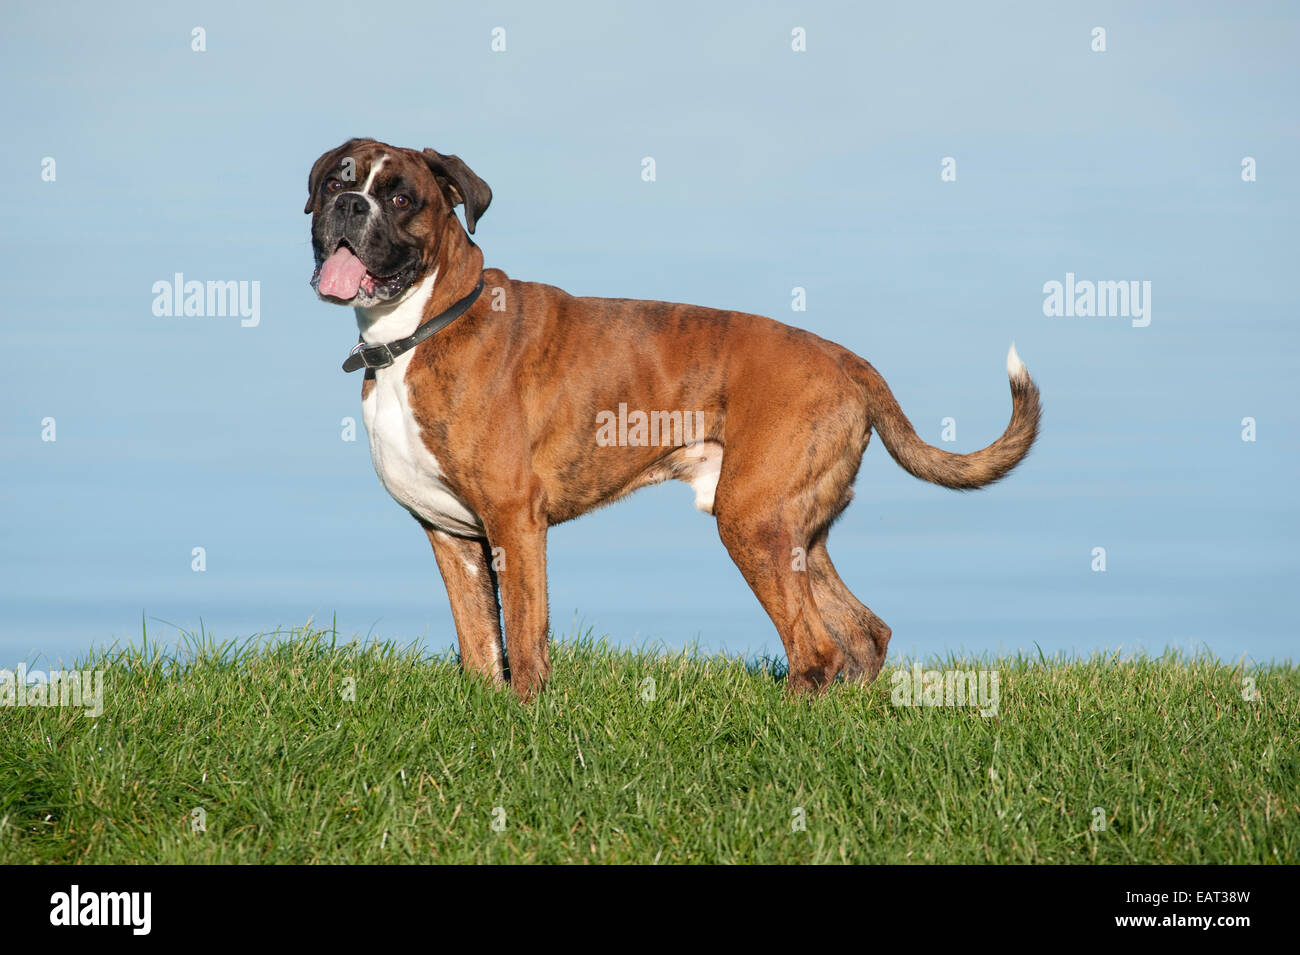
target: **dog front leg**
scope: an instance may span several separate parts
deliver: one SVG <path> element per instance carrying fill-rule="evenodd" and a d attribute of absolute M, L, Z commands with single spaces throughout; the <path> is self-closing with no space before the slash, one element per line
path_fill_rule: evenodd
<path fill-rule="evenodd" d="M 500 625 L 495 573 L 491 561 L 491 553 L 486 540 L 457 537 L 421 522 L 430 542 L 447 590 L 458 637 L 462 666 L 468 672 L 481 674 L 497 685 L 504 683 Z"/>
<path fill-rule="evenodd" d="M 528 701 L 543 689 L 550 672 L 548 645 L 548 610 L 546 576 L 546 524 L 544 495 L 539 489 L 526 500 L 498 510 L 485 522 L 497 572 L 505 623 L 505 637 L 511 686 L 521 700 Z"/>

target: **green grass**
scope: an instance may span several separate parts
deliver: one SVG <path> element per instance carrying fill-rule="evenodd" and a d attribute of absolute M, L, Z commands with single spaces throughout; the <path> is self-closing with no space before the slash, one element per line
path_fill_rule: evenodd
<path fill-rule="evenodd" d="M 552 684 L 540 702 L 526 706 L 459 673 L 455 661 L 382 645 L 336 644 L 329 633 L 297 631 L 287 640 L 218 645 L 201 640 L 175 658 L 130 649 L 80 663 L 105 670 L 105 711 L 98 719 L 62 708 L 0 707 L 0 863 L 329 863 L 492 862 L 1295 863 L 1300 856 L 1300 670 L 1290 664 L 1244 669 L 1194 657 L 938 661 L 926 665 L 998 669 L 999 715 L 987 719 L 971 709 L 891 704 L 890 668 L 869 688 L 839 685 L 817 700 L 788 699 L 774 666 L 695 654 L 621 651 L 587 637 L 554 646 Z M 1243 675 L 1254 678 L 1261 699 L 1242 700 Z M 205 812 L 206 831 L 192 831 L 194 809 Z M 348 677 L 355 679 L 355 701 L 343 699 Z M 492 828 L 496 807 L 504 811 L 504 829 Z M 646 678 L 655 682 L 655 699 L 645 701 Z"/>

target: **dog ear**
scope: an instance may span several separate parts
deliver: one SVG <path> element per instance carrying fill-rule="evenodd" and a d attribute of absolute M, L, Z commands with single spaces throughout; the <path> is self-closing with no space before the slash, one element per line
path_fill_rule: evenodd
<path fill-rule="evenodd" d="M 303 211 L 309 215 L 313 210 L 315 201 L 321 185 L 321 181 L 325 173 L 339 162 L 339 160 L 358 144 L 369 140 L 363 137 L 350 139 L 340 146 L 325 153 L 316 160 L 309 174 L 308 188 L 309 192 L 306 204 Z"/>
<path fill-rule="evenodd" d="M 432 149 L 425 148 L 422 155 L 440 187 L 446 191 L 454 207 L 463 203 L 465 208 L 464 214 L 467 231 L 473 235 L 477 221 L 489 206 L 492 196 L 491 188 L 455 155 L 443 155 Z"/>

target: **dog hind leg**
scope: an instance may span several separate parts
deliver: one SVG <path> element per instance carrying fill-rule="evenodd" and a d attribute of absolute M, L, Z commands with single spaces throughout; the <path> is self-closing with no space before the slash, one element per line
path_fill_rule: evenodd
<path fill-rule="evenodd" d="M 719 534 L 729 553 L 776 627 L 784 645 L 789 665 L 787 687 L 792 692 L 817 692 L 830 683 L 845 665 L 845 655 L 827 629 L 818 612 L 808 574 L 793 570 L 791 555 L 802 535 L 778 514 L 759 518 L 719 518 Z"/>
<path fill-rule="evenodd" d="M 875 679 L 883 664 L 891 634 L 890 628 L 867 607 L 858 600 L 840 578 L 830 559 L 826 545 L 828 532 L 824 530 L 814 540 L 808 552 L 808 569 L 817 605 L 828 627 L 848 658 L 844 673 L 845 679 L 867 683 Z"/>
<path fill-rule="evenodd" d="M 714 506 L 720 536 L 729 553 L 774 624 L 782 640 L 789 664 L 787 687 L 791 692 L 816 692 L 831 682 L 843 668 L 847 658 L 819 611 L 806 561 L 812 530 L 825 520 L 826 502 L 821 482 L 800 480 L 793 468 L 746 469 L 745 455 L 733 445 L 724 456 Z M 789 486 L 773 487 L 769 482 L 772 475 L 790 475 Z M 749 475 L 763 474 L 767 481 L 752 480 Z"/>

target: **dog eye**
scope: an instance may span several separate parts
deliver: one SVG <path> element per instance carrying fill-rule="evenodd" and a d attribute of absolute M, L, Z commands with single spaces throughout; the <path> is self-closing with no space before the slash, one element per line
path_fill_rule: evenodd
<path fill-rule="evenodd" d="M 400 194 L 392 197 L 392 203 L 399 208 L 404 208 L 410 205 L 410 199 L 406 195 Z"/>
<path fill-rule="evenodd" d="M 342 188 L 342 184 L 340 180 L 333 178 L 326 180 L 325 191 L 331 194 L 339 192 Z"/>

